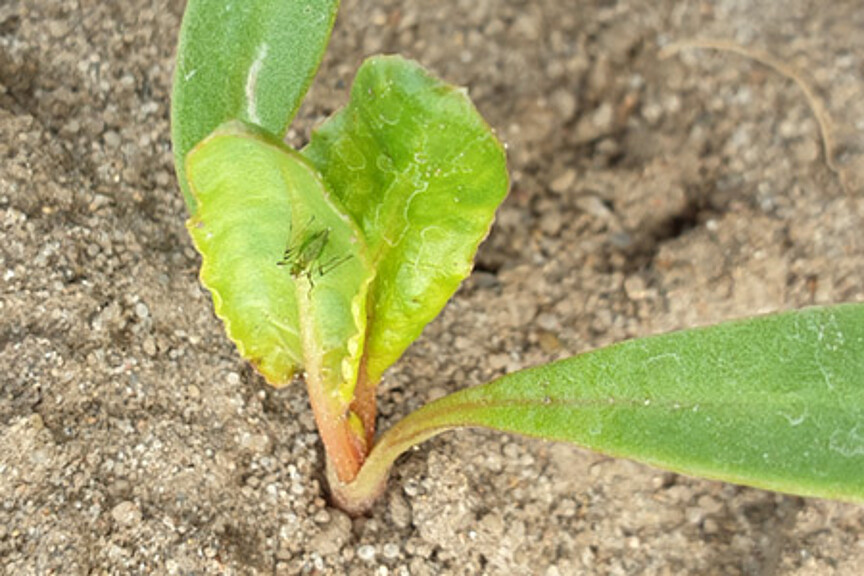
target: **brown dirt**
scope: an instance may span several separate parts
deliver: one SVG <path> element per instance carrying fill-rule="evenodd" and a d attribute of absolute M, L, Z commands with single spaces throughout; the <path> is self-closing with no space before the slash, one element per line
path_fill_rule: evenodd
<path fill-rule="evenodd" d="M 172 56 L 183 3 L 164 0 L 4 0 L 0 5 L 0 565 L 7 574 L 578 574 L 858 574 L 864 572 L 864 512 L 860 507 L 791 497 L 670 474 L 566 447 L 475 430 L 453 433 L 430 442 L 399 460 L 387 495 L 369 517 L 351 521 L 321 498 L 322 454 L 302 388 L 269 390 L 229 344 L 196 277 L 199 261 L 184 230 L 185 210 L 173 176 L 168 119 Z M 864 300 L 864 7 L 859 1 L 717 2 L 610 0 L 452 0 L 433 2 L 345 0 L 325 65 L 288 139 L 300 145 L 313 125 L 340 105 L 363 55 L 397 51 L 416 58 L 450 81 L 468 86 L 480 109 L 508 144 L 514 185 L 471 279 L 387 378 L 381 393 L 382 427 L 430 399 L 520 368 L 635 336 L 814 303 Z M 733 54 L 694 49 L 661 61 L 657 52 L 668 42 L 694 37 L 724 39 L 768 52 L 805 74 L 833 120 L 837 175 L 822 158 L 819 127 L 798 86 L 769 68 Z"/>

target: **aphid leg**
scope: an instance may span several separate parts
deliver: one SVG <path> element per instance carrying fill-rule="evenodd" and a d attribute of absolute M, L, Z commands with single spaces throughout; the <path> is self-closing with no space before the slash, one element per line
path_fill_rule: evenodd
<path fill-rule="evenodd" d="M 351 258 L 351 255 L 346 255 L 342 257 L 334 257 L 327 261 L 323 263 L 319 263 L 318 270 L 319 276 L 323 276 L 328 273 L 337 268 L 343 264 Z"/>

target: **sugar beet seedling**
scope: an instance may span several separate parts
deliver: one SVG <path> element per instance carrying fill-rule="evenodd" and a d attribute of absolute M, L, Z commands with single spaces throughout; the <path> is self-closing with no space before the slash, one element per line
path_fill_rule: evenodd
<path fill-rule="evenodd" d="M 188 0 L 181 33 L 172 101 L 172 134 L 178 177 L 190 214 L 187 228 L 202 257 L 201 282 L 212 292 L 214 307 L 239 351 L 273 387 L 287 386 L 302 371 L 326 454 L 328 480 L 334 503 L 352 513 L 365 512 L 384 490 L 391 465 L 404 451 L 445 430 L 476 426 L 579 445 L 614 456 L 627 457 L 679 472 L 791 493 L 864 502 L 864 436 L 864 304 L 850 304 L 802 310 L 626 342 L 547 365 L 526 369 L 437 400 L 410 414 L 381 435 L 376 432 L 376 392 L 383 375 L 443 307 L 472 269 L 473 257 L 509 187 L 504 150 L 463 91 L 443 83 L 414 62 L 395 56 L 370 58 L 358 70 L 348 104 L 313 132 L 309 144 L 298 153 L 281 141 L 320 63 L 338 8 L 338 0 Z M 296 239 L 291 233 L 305 222 L 309 224 Z M 274 254 L 284 255 L 274 267 Z"/>

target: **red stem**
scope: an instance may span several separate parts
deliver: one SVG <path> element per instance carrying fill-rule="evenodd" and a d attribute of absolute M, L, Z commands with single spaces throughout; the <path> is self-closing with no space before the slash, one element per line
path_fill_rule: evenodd
<path fill-rule="evenodd" d="M 351 404 L 350 409 L 360 418 L 363 423 L 365 432 L 365 442 L 364 459 L 372 447 L 375 439 L 377 407 L 376 392 L 377 387 L 375 383 L 369 382 L 366 367 L 366 356 L 364 355 L 361 360 L 359 368 L 358 379 L 355 389 L 354 399 Z"/>
<path fill-rule="evenodd" d="M 350 426 L 347 412 L 340 414 L 335 412 L 322 396 L 320 388 L 309 378 L 306 383 L 314 416 L 325 450 L 328 459 L 340 481 L 345 482 L 352 482 L 356 477 L 365 459 L 365 448 L 353 432 Z"/>

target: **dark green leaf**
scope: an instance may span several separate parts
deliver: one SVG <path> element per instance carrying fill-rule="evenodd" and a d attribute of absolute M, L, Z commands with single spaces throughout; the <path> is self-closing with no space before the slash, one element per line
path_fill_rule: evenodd
<path fill-rule="evenodd" d="M 384 435 L 366 463 L 367 475 L 378 474 L 403 450 L 443 430 L 467 426 L 479 426 L 542 438 L 572 442 L 606 454 L 626 457 L 678 472 L 796 494 L 864 502 L 864 304 L 852 304 L 773 315 L 630 341 L 552 364 L 513 373 L 492 383 L 461 391 L 430 404 L 405 419 Z M 357 482 L 375 485 L 361 474 Z"/>
<path fill-rule="evenodd" d="M 177 173 L 190 213 L 195 214 L 195 203 L 189 192 L 184 172 L 185 154 L 225 121 L 239 119 L 259 126 L 273 135 L 283 136 L 295 114 L 318 67 L 328 41 L 338 7 L 338 0 L 188 0 L 178 47 L 172 99 L 172 137 Z"/>

